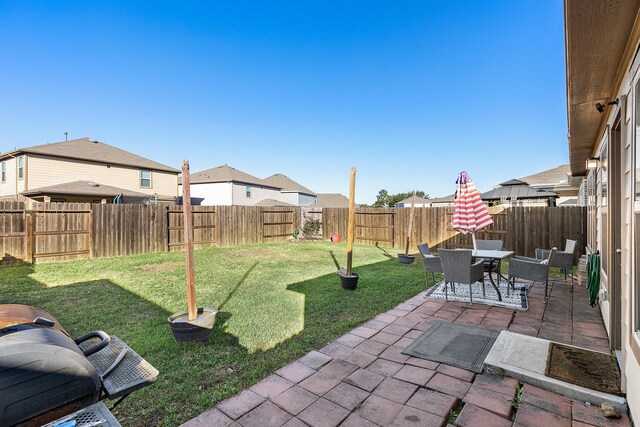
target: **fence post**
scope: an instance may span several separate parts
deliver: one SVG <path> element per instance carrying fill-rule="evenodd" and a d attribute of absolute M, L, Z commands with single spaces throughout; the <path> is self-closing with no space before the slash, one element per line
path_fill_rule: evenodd
<path fill-rule="evenodd" d="M 94 258 L 94 236 L 93 215 L 93 205 L 90 205 L 89 220 L 89 258 Z"/>
<path fill-rule="evenodd" d="M 25 226 L 26 248 L 26 259 L 29 263 L 34 264 L 35 260 L 35 236 L 36 220 L 34 217 L 36 213 L 30 210 L 25 210 L 25 220 L 26 218 Z"/>

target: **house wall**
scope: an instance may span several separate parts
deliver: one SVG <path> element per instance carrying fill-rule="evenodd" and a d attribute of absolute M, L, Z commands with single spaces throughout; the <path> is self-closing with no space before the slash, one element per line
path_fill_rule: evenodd
<path fill-rule="evenodd" d="M 140 168 L 135 168 L 113 165 L 109 166 L 104 164 L 68 159 L 56 158 L 30 154 L 27 157 L 27 189 L 32 190 L 43 187 L 81 180 L 93 181 L 103 184 L 151 195 L 155 194 L 174 197 L 178 195 L 177 180 L 177 173 L 157 171 L 152 171 L 152 188 L 146 188 L 140 187 Z"/>
<path fill-rule="evenodd" d="M 201 205 L 232 205 L 232 184 L 228 182 L 222 182 L 220 183 L 215 183 L 191 184 L 191 197 L 203 198 Z M 182 187 L 180 184 L 180 195 L 182 195 Z"/>
<path fill-rule="evenodd" d="M 281 192 L 279 197 L 278 200 L 287 203 L 294 205 L 299 205 L 299 193 L 295 192 Z"/>
<path fill-rule="evenodd" d="M 307 206 L 313 203 L 315 203 L 316 199 L 316 196 L 309 195 L 301 193 L 296 193 L 299 194 L 298 206 Z"/>
<path fill-rule="evenodd" d="M 16 169 L 17 161 L 15 158 L 9 158 L 4 160 L 6 165 L 6 181 L 0 184 L 0 196 L 14 196 L 18 193 L 24 190 L 24 180 L 20 180 L 18 188 L 16 187 L 17 173 Z"/>
<path fill-rule="evenodd" d="M 280 195 L 281 193 L 279 189 L 254 185 L 250 185 L 251 189 L 251 198 L 246 198 L 246 184 L 232 183 L 232 205 L 253 205 L 266 198 L 281 200 Z"/>
<path fill-rule="evenodd" d="M 591 155 L 601 158 L 600 168 L 589 173 L 588 178 L 588 209 L 594 213 L 588 215 L 589 234 L 595 235 L 595 242 L 590 246 L 591 251 L 600 250 L 603 256 L 602 263 L 599 307 L 610 339 L 620 330 L 620 349 L 622 353 L 622 388 L 626 393 L 632 419 L 637 423 L 640 418 L 640 320 L 640 304 L 637 262 L 640 256 L 640 195 L 636 195 L 636 184 L 640 179 L 637 169 L 640 164 L 640 159 L 635 153 L 640 150 L 640 86 L 640 58 L 633 63 L 620 64 L 620 69 L 627 70 L 622 82 L 612 95 L 610 99 L 620 98 L 620 103 L 607 110 L 607 124 Z M 612 315 L 613 307 L 611 299 L 613 272 L 618 261 L 620 266 L 620 319 L 617 323 Z M 614 219 L 611 196 L 613 179 L 618 175 L 621 180 L 618 194 L 621 200 L 621 218 Z M 621 142 L 618 151 L 613 147 L 611 133 L 617 117 L 621 119 Z M 621 237 L 619 252 L 613 247 L 615 234 Z M 620 159 L 617 167 L 613 159 Z"/>

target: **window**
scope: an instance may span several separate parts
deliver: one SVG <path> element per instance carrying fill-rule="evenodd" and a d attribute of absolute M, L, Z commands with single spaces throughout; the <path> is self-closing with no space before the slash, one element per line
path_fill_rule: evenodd
<path fill-rule="evenodd" d="M 0 164 L 0 168 L 1 180 L 0 180 L 2 183 L 6 182 L 6 161 L 2 161 Z"/>
<path fill-rule="evenodd" d="M 24 156 L 21 156 L 17 158 L 18 164 L 18 179 L 23 179 L 24 175 Z"/>
<path fill-rule="evenodd" d="M 141 170 L 140 173 L 140 187 L 147 188 L 151 188 L 152 184 L 151 179 L 151 171 L 149 170 Z"/>
<path fill-rule="evenodd" d="M 247 198 L 251 198 L 251 187 L 250 185 L 246 185 L 245 189 L 246 197 Z"/>

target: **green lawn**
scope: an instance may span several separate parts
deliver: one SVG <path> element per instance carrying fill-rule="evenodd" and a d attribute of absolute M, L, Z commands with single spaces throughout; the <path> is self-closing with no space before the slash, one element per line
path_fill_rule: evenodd
<path fill-rule="evenodd" d="M 342 266 L 346 263 L 346 246 L 320 242 L 288 242 L 237 247 L 195 250 L 196 280 L 198 306 L 217 307 L 220 311 L 210 343 L 206 345 L 177 345 L 165 320 L 172 313 L 186 309 L 184 253 L 155 254 L 38 265 L 0 268 L 0 303 L 22 303 L 42 308 L 56 317 L 73 337 L 97 328 L 119 336 L 160 371 L 159 382 L 143 390 L 135 392 L 116 409 L 116 416 L 124 426 L 162 425 L 175 426 L 195 416 L 224 399 L 264 378 L 280 367 L 312 350 L 317 349 L 367 320 L 424 290 L 423 264 L 403 265 L 389 255 L 399 251 L 368 246 L 355 246 L 354 268 L 361 276 L 357 291 L 344 291 L 340 287 L 332 252 Z"/>

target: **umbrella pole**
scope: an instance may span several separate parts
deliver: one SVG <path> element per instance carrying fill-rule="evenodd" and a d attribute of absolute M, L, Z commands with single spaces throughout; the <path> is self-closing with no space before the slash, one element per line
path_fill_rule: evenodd
<path fill-rule="evenodd" d="M 477 249 L 476 245 L 476 241 L 475 232 L 471 233 L 472 235 L 473 249 L 475 250 Z"/>
<path fill-rule="evenodd" d="M 184 236 L 186 259 L 186 273 L 187 285 L 188 307 L 188 321 L 196 320 L 197 316 L 197 309 L 195 295 L 195 281 L 193 251 L 193 239 L 192 210 L 190 196 L 190 181 L 189 164 L 188 160 L 184 160 L 182 164 L 183 209 L 184 227 Z"/>
<path fill-rule="evenodd" d="M 352 276 L 352 268 L 353 246 L 355 230 L 355 186 L 356 168 L 352 166 L 350 174 L 349 210 L 348 236 L 347 247 L 347 276 Z"/>

